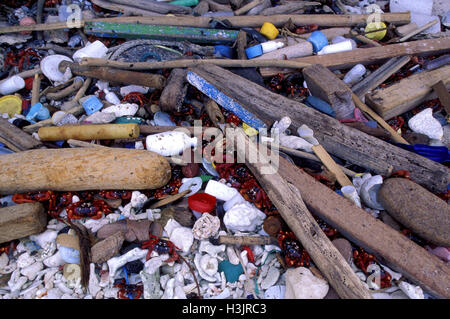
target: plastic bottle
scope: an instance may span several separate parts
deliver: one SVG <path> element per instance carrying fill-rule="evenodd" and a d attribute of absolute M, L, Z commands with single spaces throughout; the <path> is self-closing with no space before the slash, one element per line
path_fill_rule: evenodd
<path fill-rule="evenodd" d="M 117 105 L 121 103 L 120 100 L 115 93 L 110 91 L 106 88 L 103 90 L 105 94 L 105 100 L 114 105 Z"/>
<path fill-rule="evenodd" d="M 146 140 L 146 144 L 147 150 L 152 151 L 159 154 L 163 156 L 173 156 L 179 154 L 187 148 L 197 145 L 197 137 L 189 137 L 186 133 L 177 131 L 170 131 L 168 132 L 164 132 L 147 136 Z"/>
<path fill-rule="evenodd" d="M 264 54 L 256 58 L 257 59 L 289 59 L 306 56 L 309 56 L 313 54 L 313 47 L 311 43 L 307 41 L 299 39 L 297 43 L 290 45 L 284 47 L 268 53 L 264 53 Z"/>
<path fill-rule="evenodd" d="M 25 82 L 23 78 L 19 76 L 15 75 L 5 80 L 0 83 L 0 94 L 4 95 L 8 95 L 24 88 L 25 86 Z"/>
<path fill-rule="evenodd" d="M 277 41 L 268 41 L 263 43 L 250 47 L 245 50 L 246 54 L 249 59 L 255 58 L 262 55 L 263 54 L 271 52 L 281 48 L 285 45 L 283 42 Z"/>
<path fill-rule="evenodd" d="M 351 85 L 352 85 L 358 82 L 362 79 L 366 72 L 367 71 L 363 64 L 357 64 L 346 74 L 343 80 L 346 84 Z"/>
<path fill-rule="evenodd" d="M 349 40 L 345 40 L 347 41 L 338 42 L 340 43 L 328 45 L 322 48 L 317 54 L 320 55 L 335 53 L 347 51 L 349 51 L 353 49 L 352 42 Z"/>
<path fill-rule="evenodd" d="M 313 46 L 314 52 L 319 52 L 323 48 L 328 45 L 328 40 L 326 36 L 323 32 L 316 30 L 317 31 L 313 31 L 311 34 L 307 39 L 307 41 L 311 43 Z"/>

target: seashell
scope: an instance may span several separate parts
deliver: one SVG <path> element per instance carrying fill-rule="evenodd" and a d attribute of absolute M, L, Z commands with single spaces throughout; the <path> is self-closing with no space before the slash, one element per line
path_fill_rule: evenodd
<path fill-rule="evenodd" d="M 280 275 L 280 270 L 274 267 L 271 267 L 268 272 L 261 284 L 261 288 L 265 290 L 273 286 L 277 281 Z"/>
<path fill-rule="evenodd" d="M 234 232 L 240 231 L 244 232 L 248 231 L 253 232 L 257 229 L 256 228 L 262 225 L 266 215 L 251 204 L 247 202 L 243 203 L 237 204 L 227 211 L 224 216 L 223 221 L 226 227 L 230 230 Z"/>
<path fill-rule="evenodd" d="M 200 240 L 209 238 L 216 235 L 220 227 L 220 220 L 217 216 L 213 216 L 208 213 L 203 213 L 201 217 L 196 221 L 193 227 L 192 231 L 194 238 Z"/>
<path fill-rule="evenodd" d="M 202 241 L 200 241 L 199 249 L 198 250 L 200 253 L 205 252 L 209 254 L 210 256 L 218 258 L 219 257 L 218 254 L 224 252 L 225 252 L 226 247 L 227 246 L 223 244 L 221 245 L 214 245 L 208 241 L 204 240 Z"/>
<path fill-rule="evenodd" d="M 55 242 L 56 238 L 58 234 L 58 231 L 54 230 L 47 230 L 42 233 L 37 235 L 32 235 L 31 234 L 30 239 L 36 242 L 40 247 L 44 247 L 47 243 L 51 242 Z"/>
<path fill-rule="evenodd" d="M 65 262 L 63 258 L 61 256 L 60 251 L 57 251 L 54 255 L 43 260 L 44 265 L 47 267 L 58 267 L 65 264 Z"/>
<path fill-rule="evenodd" d="M 383 179 L 381 175 L 376 175 L 366 180 L 362 185 L 360 191 L 361 198 L 365 205 L 369 206 L 371 208 L 378 210 L 384 210 L 384 207 L 379 203 L 378 198 L 378 192 L 380 188 L 383 183 Z"/>
<path fill-rule="evenodd" d="M 203 255 L 203 256 L 199 253 L 195 254 L 194 262 L 197 270 L 202 278 L 210 282 L 216 282 L 217 278 L 213 276 L 217 273 L 218 267 L 218 263 L 217 259 L 207 254 Z"/>
<path fill-rule="evenodd" d="M 309 269 L 302 267 L 296 268 L 291 268 L 286 271 L 286 288 L 285 299 L 323 299 L 326 295 L 328 293 L 329 287 L 328 283 L 324 280 L 313 275 Z"/>
<path fill-rule="evenodd" d="M 41 262 L 36 262 L 26 267 L 21 269 L 21 274 L 28 278 L 28 280 L 33 281 L 36 277 L 39 271 L 41 271 L 44 267 L 43 263 Z"/>
<path fill-rule="evenodd" d="M 56 252 L 57 246 L 55 242 L 48 242 L 39 252 L 36 257 L 38 259 L 36 260 L 42 261 L 48 258 L 54 254 Z"/>
<path fill-rule="evenodd" d="M 71 263 L 72 264 L 68 264 L 64 265 L 63 271 L 63 275 L 67 282 L 77 282 L 80 278 L 81 280 L 81 269 L 80 265 Z"/>

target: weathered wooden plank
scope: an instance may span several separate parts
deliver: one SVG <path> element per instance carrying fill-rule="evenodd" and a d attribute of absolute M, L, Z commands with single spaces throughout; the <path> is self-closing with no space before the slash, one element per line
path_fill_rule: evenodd
<path fill-rule="evenodd" d="M 432 86 L 439 81 L 443 81 L 446 86 L 450 89 L 450 66 L 446 66 L 430 71 L 426 71 L 415 74 L 403 79 L 396 83 L 388 87 L 375 90 L 372 93 L 366 94 L 366 103 L 376 111 L 383 119 L 387 120 L 410 110 L 417 106 L 424 101 L 431 98 L 433 91 Z"/>
<path fill-rule="evenodd" d="M 305 15 L 291 15 L 258 16 L 231 16 L 215 17 L 218 21 L 228 20 L 234 28 L 253 27 L 260 27 L 265 22 L 269 22 L 273 24 L 277 27 L 281 27 L 290 20 L 296 25 L 307 25 L 316 24 L 320 26 L 331 27 L 335 26 L 337 27 L 365 25 L 369 16 L 368 14 L 357 14 L 343 15 L 327 14 Z M 135 23 L 159 25 L 182 26 L 201 27 L 205 28 L 209 27 L 210 17 L 178 16 L 148 16 L 144 17 L 123 17 L 81 20 L 79 26 L 80 28 L 84 26 L 86 22 L 94 22 L 101 21 L 108 22 Z M 4 28 L 0 28 L 0 34 L 27 31 L 42 31 L 64 29 L 72 27 L 64 22 L 59 23 L 39 24 L 28 26 L 15 26 Z M 385 13 L 380 15 L 380 20 L 397 25 L 402 25 L 410 22 L 410 12 L 404 12 L 402 13 Z"/>
<path fill-rule="evenodd" d="M 30 149 L 38 148 L 43 146 L 42 143 L 20 129 L 6 120 L 7 119 L 0 118 L 0 137 L 7 141 L 13 145 L 18 149 L 22 151 Z"/>
<path fill-rule="evenodd" d="M 299 127 L 303 124 L 308 125 L 313 131 L 320 144 L 330 153 L 384 176 L 390 175 L 393 171 L 403 169 L 411 172 L 411 178 L 428 189 L 435 191 L 443 192 L 447 190 L 447 185 L 450 181 L 450 170 L 445 166 L 414 153 L 407 151 L 357 130 L 342 124 L 337 120 L 303 104 L 274 93 L 250 81 L 217 66 L 209 65 L 189 70 L 206 80 L 234 100 L 238 102 L 250 112 L 258 117 L 269 126 L 284 116 L 290 116 L 293 127 Z"/>
<path fill-rule="evenodd" d="M 407 42 L 403 43 L 387 45 L 381 47 L 361 48 L 350 51 L 343 52 L 324 55 L 296 58 L 291 60 L 311 64 L 321 64 L 331 69 L 341 69 L 350 68 L 359 63 L 366 65 L 367 64 L 377 63 L 392 57 L 408 55 L 423 55 L 443 53 L 450 49 L 450 37 L 441 38 Z M 296 71 L 294 70 L 274 68 L 261 68 L 260 71 L 263 77 L 275 76 L 279 73 L 291 73 Z"/>
<path fill-rule="evenodd" d="M 307 207 L 312 213 L 337 229 L 344 236 L 367 251 L 376 255 L 382 263 L 401 273 L 410 280 L 419 285 L 436 297 L 448 299 L 450 295 L 450 267 L 438 258 L 419 246 L 402 234 L 372 216 L 315 179 L 280 156 L 278 172 L 285 180 L 298 188 Z"/>
<path fill-rule="evenodd" d="M 269 158 L 259 151 L 258 146 L 249 140 L 241 128 L 236 131 L 238 141 L 237 146 L 237 152 L 244 158 L 246 163 L 264 189 L 284 220 L 300 241 L 314 262 L 331 285 L 342 299 L 372 299 L 370 292 L 356 275 L 347 262 L 323 232 L 305 205 L 302 199 L 301 194 L 295 186 L 289 184 L 275 171 L 271 173 L 265 171 L 269 162 Z M 258 161 L 254 161 L 251 154 L 258 154 Z"/>
<path fill-rule="evenodd" d="M 28 203 L 10 206 L 8 207 L 0 208 L 0 243 L 2 243 L 39 233 L 45 230 L 47 223 L 47 216 L 43 204 L 35 202 L 37 203 Z"/>

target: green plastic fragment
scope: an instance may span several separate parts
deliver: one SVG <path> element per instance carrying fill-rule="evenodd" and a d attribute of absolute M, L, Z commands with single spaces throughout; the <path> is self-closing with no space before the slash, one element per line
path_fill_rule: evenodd
<path fill-rule="evenodd" d="M 185 6 L 195 6 L 197 5 L 199 1 L 197 0 L 177 0 L 169 2 L 169 4 Z"/>
<path fill-rule="evenodd" d="M 206 182 L 213 178 L 213 176 L 207 175 L 201 175 L 202 182 Z"/>

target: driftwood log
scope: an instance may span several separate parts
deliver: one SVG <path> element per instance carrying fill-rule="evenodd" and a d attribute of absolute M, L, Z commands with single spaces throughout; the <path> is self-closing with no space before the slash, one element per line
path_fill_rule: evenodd
<path fill-rule="evenodd" d="M 217 66 L 208 65 L 190 70 L 198 75 L 246 108 L 250 112 L 255 115 L 269 126 L 284 116 L 290 116 L 293 127 L 299 127 L 303 124 L 307 125 L 314 131 L 314 135 L 329 153 L 382 175 L 386 176 L 397 170 L 403 169 L 411 172 L 411 178 L 425 187 L 433 191 L 443 192 L 447 190 L 447 185 L 450 181 L 450 172 L 448 168 L 438 163 L 390 144 L 352 128 L 342 124 L 333 118 L 302 104 L 272 92 L 250 81 Z"/>
<path fill-rule="evenodd" d="M 139 137 L 139 125 L 135 123 L 128 123 L 124 124 L 103 124 L 83 125 L 63 126 L 41 127 L 38 132 L 39 138 L 43 141 L 53 141 L 74 139 L 79 140 L 113 139 L 128 138 L 135 138 Z"/>
<path fill-rule="evenodd" d="M 0 118 L 0 138 L 4 141 L 6 141 L 7 146 L 14 148 L 19 151 L 21 151 L 38 148 L 42 147 L 43 145 L 42 143 L 20 129 L 6 120 L 7 119 Z"/>
<path fill-rule="evenodd" d="M 444 53 L 450 49 L 450 37 L 440 38 L 416 41 L 412 41 L 405 43 L 386 45 L 381 47 L 361 48 L 355 50 L 324 55 L 296 58 L 291 60 L 294 61 L 311 64 L 321 64 L 331 69 L 341 69 L 350 68 L 359 63 L 366 65 L 383 61 L 389 58 L 408 55 L 426 55 Z M 263 77 L 275 76 L 279 73 L 292 73 L 296 70 L 272 68 L 261 68 L 260 71 Z"/>
<path fill-rule="evenodd" d="M 450 298 L 450 267 L 438 258 L 419 246 L 402 234 L 369 214 L 315 179 L 280 156 L 279 161 L 279 173 L 285 180 L 298 188 L 307 207 L 312 213 L 334 227 L 344 236 L 352 242 L 378 257 L 381 262 L 394 270 L 402 273 L 406 278 L 419 285 L 434 296 L 446 299 Z"/>
<path fill-rule="evenodd" d="M 34 202 L 36 203 L 28 203 L 10 206 L 8 207 L 0 208 L 0 244 L 6 242 L 39 233 L 45 230 L 47 223 L 47 215 L 43 205 L 40 203 Z"/>
<path fill-rule="evenodd" d="M 167 84 L 164 88 L 162 92 L 160 97 L 159 104 L 162 110 L 166 112 L 175 111 L 180 111 L 188 88 L 186 77 L 187 71 L 184 69 L 173 69 L 170 74 L 166 82 Z"/>
<path fill-rule="evenodd" d="M 81 66 L 76 63 L 72 63 L 67 61 L 62 61 L 59 66 L 60 70 L 65 70 L 68 66 L 74 74 L 104 80 L 113 83 L 133 84 L 138 85 L 159 89 L 165 87 L 165 78 L 161 75 L 148 73 L 144 73 L 120 70 L 109 68 L 89 67 L 85 67 Z"/>
<path fill-rule="evenodd" d="M 269 164 L 269 160 L 245 134 L 242 130 L 237 130 L 238 138 L 237 152 L 245 159 L 246 164 L 250 169 L 264 189 L 284 220 L 300 241 L 314 262 L 331 285 L 342 299 L 372 299 L 371 295 L 368 289 L 364 287 L 361 281 L 354 272 L 336 248 L 325 235 L 303 202 L 301 194 L 296 187 L 288 183 L 277 173 L 264 173 L 264 166 Z M 251 154 L 259 154 L 258 161 L 251 160 Z"/>
<path fill-rule="evenodd" d="M 383 119 L 387 120 L 410 110 L 427 100 L 432 98 L 434 94 L 432 87 L 436 82 L 443 81 L 448 90 L 450 87 L 450 66 L 444 66 L 431 71 L 426 71 L 415 74 L 405 78 L 394 84 L 388 87 L 375 90 L 371 93 L 366 95 L 366 103 L 374 109 Z"/>
<path fill-rule="evenodd" d="M 62 191 L 74 191 L 108 189 L 139 190 L 146 189 L 154 189 L 164 186 L 169 180 L 171 176 L 171 167 L 165 158 L 155 153 L 144 150 L 136 150 L 113 148 L 68 148 L 64 149 L 52 149 L 34 150 L 0 156 L 0 194 L 9 194 L 47 190 Z"/>

